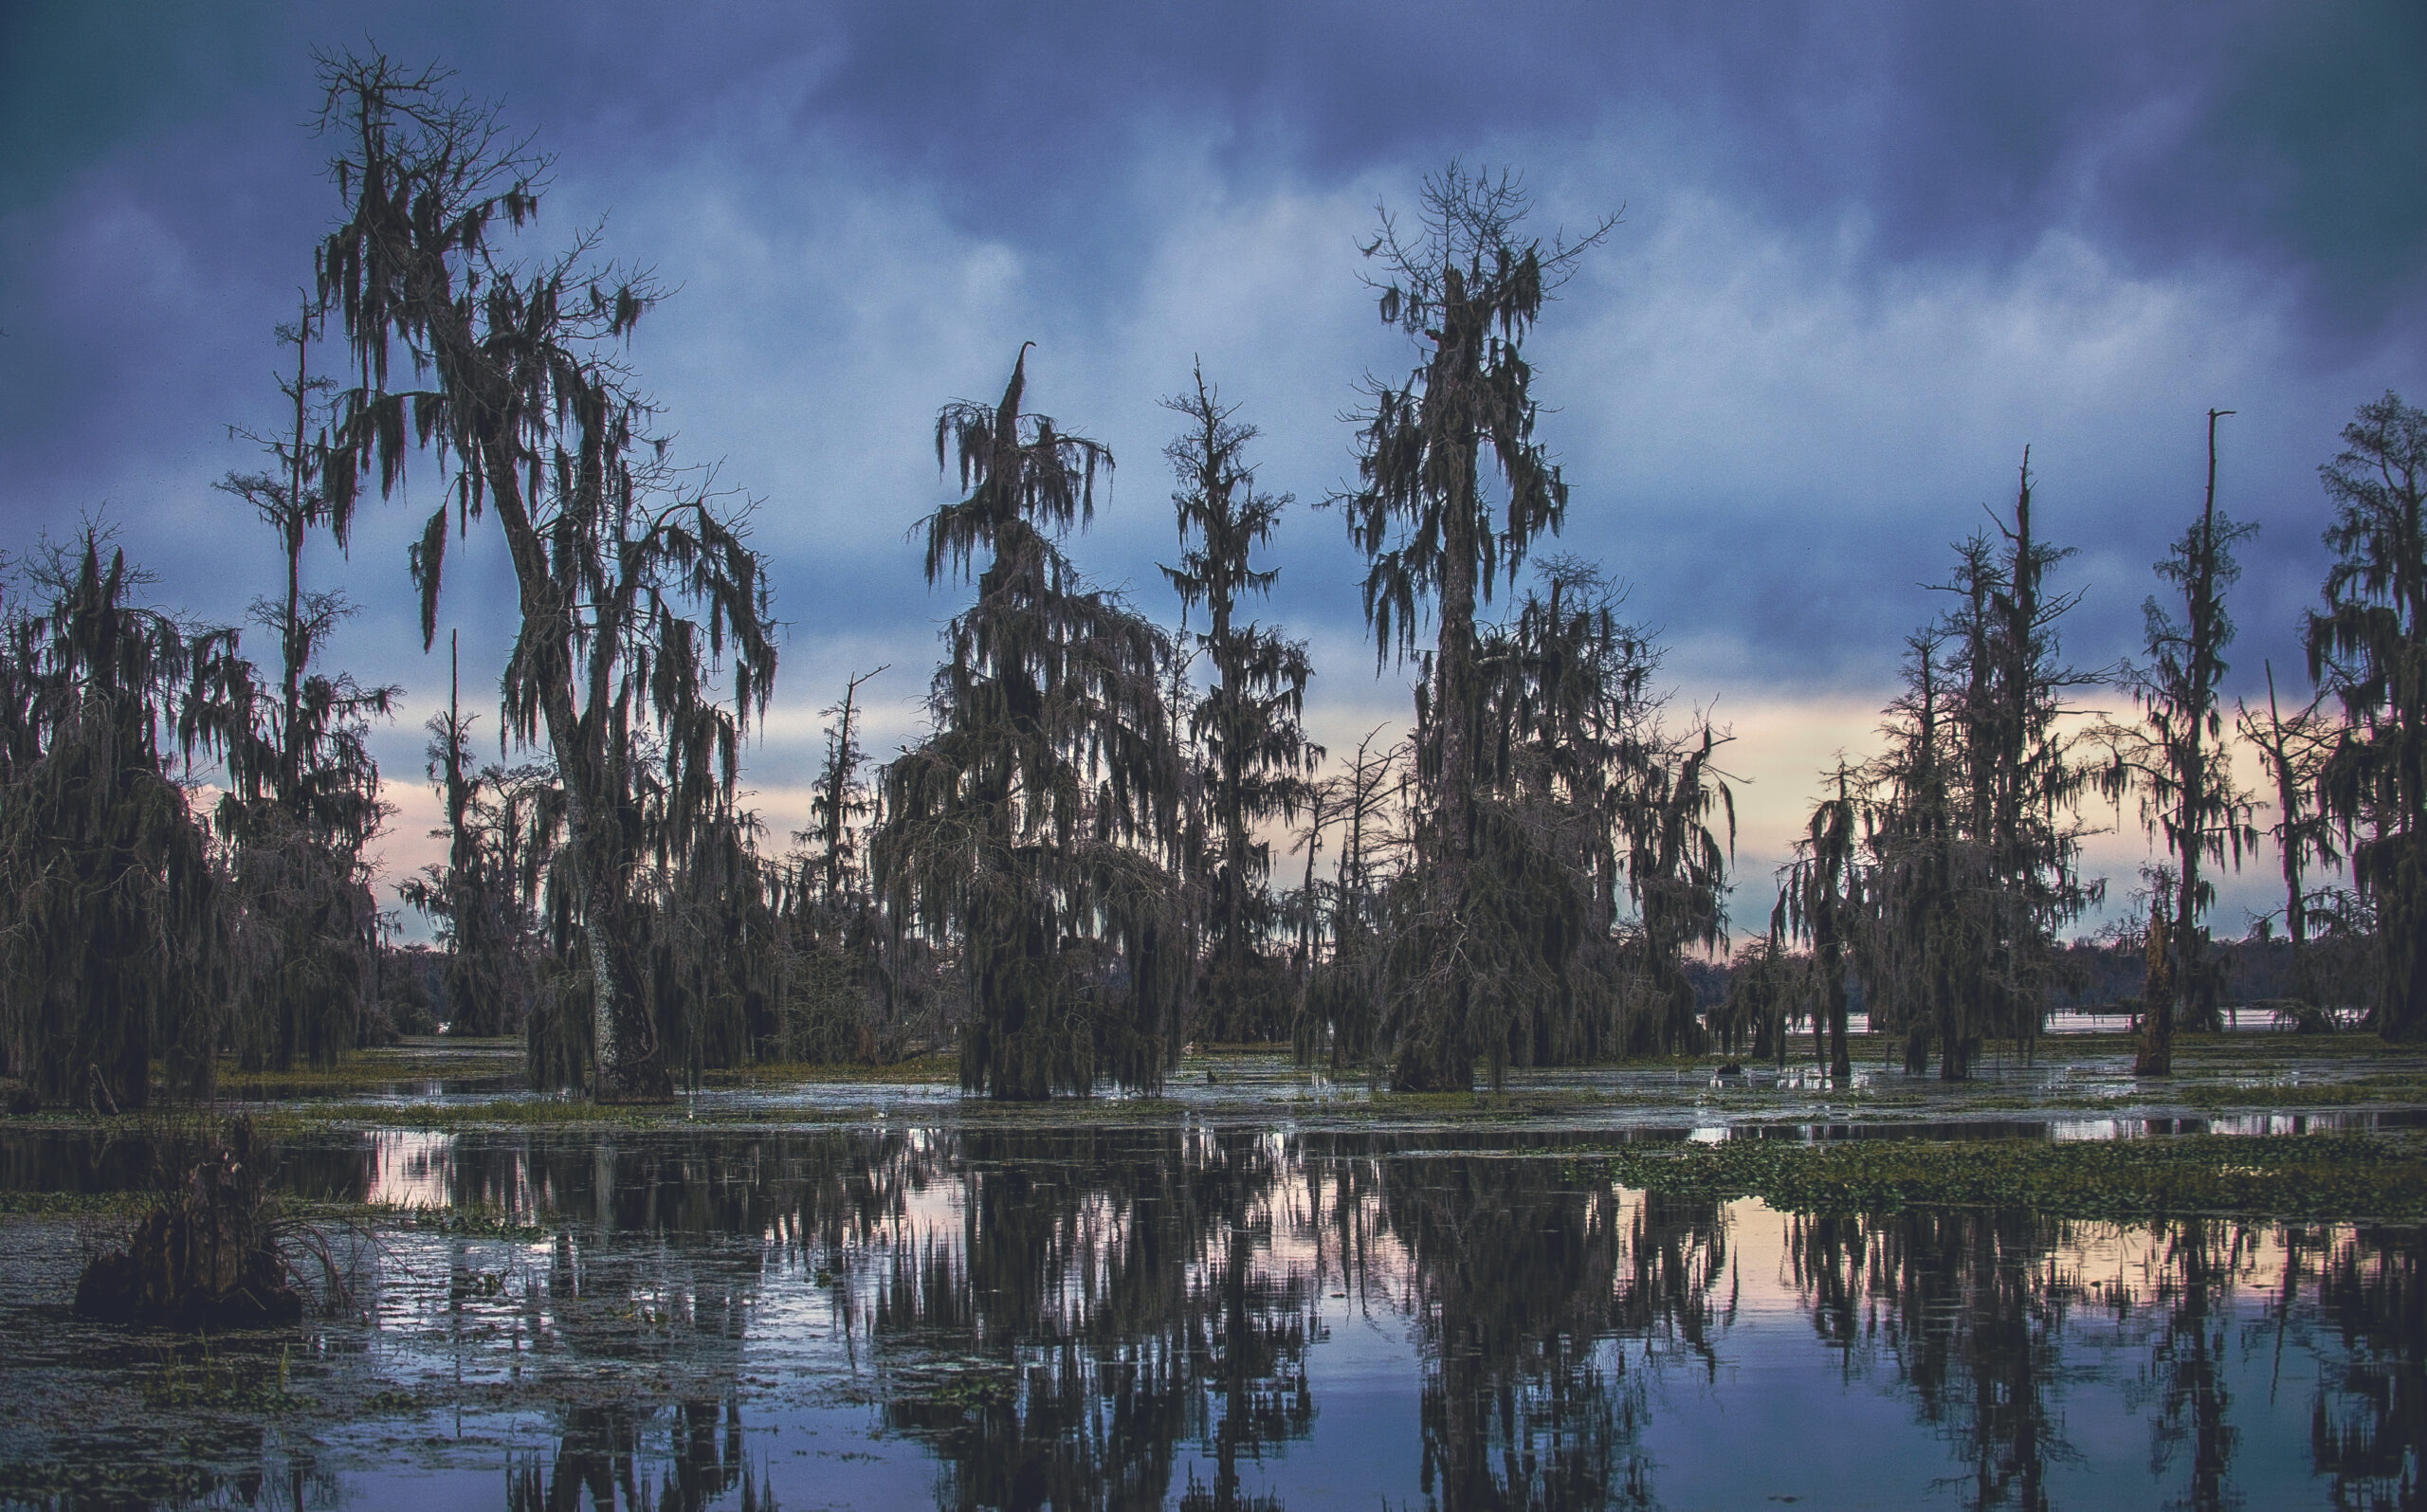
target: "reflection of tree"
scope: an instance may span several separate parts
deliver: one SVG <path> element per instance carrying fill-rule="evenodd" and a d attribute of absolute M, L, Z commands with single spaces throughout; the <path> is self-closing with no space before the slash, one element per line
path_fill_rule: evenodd
<path fill-rule="evenodd" d="M 1622 1353 L 1604 1346 L 1614 1327 L 1638 1336 L 1699 1337 L 1710 1279 L 1724 1266 L 1711 1202 L 1638 1206 L 1631 1232 L 1623 1233 L 1621 1197 L 1605 1183 L 1579 1184 L 1549 1160 L 1438 1156 L 1388 1158 L 1380 1163 L 1378 1193 L 1384 1222 L 1410 1257 L 1407 1295 L 1428 1367 L 1421 1398 L 1425 1490 L 1441 1508 L 1649 1505 L 1648 1464 L 1635 1442 L 1645 1411 L 1639 1381 L 1625 1375 Z"/>
<path fill-rule="evenodd" d="M 510 1512 L 575 1512 L 588 1491 L 590 1506 L 604 1509 L 620 1505 L 656 1508 L 663 1512 L 698 1512 L 739 1485 L 744 1508 L 774 1504 L 762 1485 L 753 1483 L 744 1455 L 739 1402 L 728 1396 L 721 1406 L 716 1400 L 682 1400 L 663 1418 L 669 1434 L 662 1465 L 649 1465 L 644 1447 L 648 1431 L 660 1423 L 660 1413 L 628 1405 L 577 1407 L 564 1412 L 557 1452 L 544 1468 L 537 1459 L 508 1466 L 505 1503 Z M 652 1468 L 657 1471 L 657 1485 L 648 1485 Z"/>
<path fill-rule="evenodd" d="M 2169 1236 L 2161 1292 L 2170 1304 L 2152 1354 L 2150 1369 L 2160 1387 L 2160 1412 L 2153 1425 L 2153 1460 L 2162 1464 L 2188 1443 L 2190 1485 L 2181 1504 L 2200 1512 L 2217 1512 L 2240 1503 L 2225 1480 L 2239 1432 L 2228 1423 L 2230 1396 L 2224 1369 L 2230 1287 L 2245 1240 L 2243 1231 L 2208 1219 L 2184 1219 Z"/>
<path fill-rule="evenodd" d="M 736 1394 L 760 1295 L 815 1275 L 854 1354 L 877 1366 L 889 1426 L 919 1434 L 944 1461 L 943 1505 L 1180 1504 L 1194 1512 L 1257 1505 L 1255 1460 L 1313 1430 L 1307 1351 L 1323 1335 L 1316 1293 L 1339 1285 L 1406 1316 L 1422 1369 L 1417 1404 L 1427 1497 L 1438 1507 L 1628 1504 L 1651 1500 L 1642 1436 L 1650 1379 L 1674 1369 L 1713 1381 L 1736 1316 L 1738 1255 L 1755 1251 L 1758 1207 L 1614 1191 L 1536 1150 L 1442 1153 L 1443 1133 L 1278 1135 L 1190 1129 L 482 1135 L 419 1148 L 429 1174 L 455 1202 L 553 1216 L 554 1247 L 532 1253 L 528 1285 L 489 1305 L 475 1288 L 495 1251 L 459 1243 L 443 1328 L 473 1370 L 495 1358 L 490 1337 L 516 1331 L 528 1380 L 572 1400 L 556 1466 L 522 1466 L 524 1505 L 616 1485 L 674 1503 L 733 1485 L 737 1454 L 659 1447 L 663 1422 L 696 1441 L 704 1403 Z M 1783 1219 L 1789 1266 L 1811 1326 L 1850 1375 L 1873 1375 L 1947 1444 L 1962 1471 L 1946 1488 L 1974 1507 L 2047 1505 L 2068 1397 L 2113 1387 L 2150 1435 L 2150 1473 L 2187 1507 L 2227 1507 L 2254 1414 L 2308 1402 L 2319 1487 L 2353 1506 L 2420 1505 L 2419 1450 L 2427 1442 L 2427 1259 L 2412 1231 L 2181 1220 L 2131 1230 L 1980 1209 Z M 0 1167 L 32 1185 L 104 1183 L 136 1157 L 124 1149 L 69 1157 L 32 1139 L 0 1142 Z M 339 1193 L 363 1191 L 368 1172 L 309 1146 L 293 1152 L 283 1175 Z M 2127 1258 L 2110 1279 L 2087 1273 L 2118 1251 Z M 2271 1292 L 2266 1316 L 2236 1286 Z"/>
<path fill-rule="evenodd" d="M 2427 1256 L 2415 1230 L 2362 1230 L 2347 1242 L 2327 1246 L 2318 1260 L 2318 1303 L 2323 1323 L 2338 1336 L 2344 1351 L 2339 1361 L 2323 1352 L 2312 1415 L 2311 1438 L 2317 1474 L 2332 1478 L 2338 1505 L 2415 1507 L 2426 1503 L 2427 1412 Z M 2296 1284 L 2295 1273 L 2286 1279 L 2288 1299 Z"/>
<path fill-rule="evenodd" d="M 753 1316 L 772 1261 L 790 1251 L 821 1268 L 899 1218 L 913 1189 L 934 1178 L 943 1157 L 904 1134 L 805 1137 L 711 1135 L 676 1139 L 557 1135 L 456 1141 L 439 1166 L 446 1192 L 458 1209 L 491 1208 L 574 1219 L 558 1230 L 524 1288 L 486 1309 L 481 1300 L 507 1289 L 478 1268 L 483 1251 L 453 1244 L 444 1329 L 461 1368 L 488 1348 L 484 1339 L 502 1324 L 518 1333 L 522 1369 L 552 1395 L 561 1395 L 557 1453 L 509 1469 L 508 1505 L 520 1509 L 626 1505 L 701 1509 L 739 1486 L 745 1507 L 760 1503 L 744 1460 L 737 1380 L 742 1375 Z"/>
<path fill-rule="evenodd" d="M 873 1326 L 879 1335 L 940 1350 L 976 1350 L 981 1362 L 940 1381 L 905 1372 L 886 1410 L 893 1425 L 930 1437 L 949 1464 L 946 1504 L 1010 1507 L 1160 1504 L 1170 1494 L 1178 1442 L 1192 1436 L 1216 1462 L 1216 1482 L 1193 1493 L 1208 1508 L 1240 1505 L 1238 1461 L 1308 1430 L 1314 1411 L 1305 1374 L 1312 1278 L 1270 1266 L 1272 1192 L 1283 1164 L 1261 1134 L 1041 1132 L 962 1136 L 961 1233 L 894 1249 Z"/>
<path fill-rule="evenodd" d="M 1880 1335 L 1925 1420 L 1938 1426 L 1969 1468 L 1963 1494 L 1967 1506 L 2036 1508 L 2048 1506 L 2048 1462 L 2068 1456 L 2050 1397 L 2060 1377 L 2061 1343 L 2071 1285 L 2058 1274 L 2053 1258 L 2064 1234 L 2061 1223 L 2016 1211 L 1921 1210 L 1863 1219 L 1822 1217 L 1794 1220 L 1789 1233 L 1796 1278 L 1814 1305 L 1815 1327 L 1853 1360 L 1864 1303 L 1881 1311 Z"/>
<path fill-rule="evenodd" d="M 1636 1204 L 1631 1216 L 1627 1266 L 1620 1278 L 1614 1324 L 1622 1335 L 1693 1356 L 1709 1375 L 1716 1365 L 1712 1345 L 1715 1329 L 1734 1321 L 1735 1295 L 1725 1225 L 1718 1201 L 1646 1193 Z M 1724 1302 L 1719 1290 L 1725 1279 L 1729 1293 Z"/>

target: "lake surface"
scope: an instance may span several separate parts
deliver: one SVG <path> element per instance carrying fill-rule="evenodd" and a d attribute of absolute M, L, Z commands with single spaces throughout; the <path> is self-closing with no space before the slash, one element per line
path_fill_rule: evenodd
<path fill-rule="evenodd" d="M 0 1498 L 19 1504 L 326 1507 L 1385 1507 L 2416 1506 L 2427 1496 L 2427 1250 L 2417 1229 L 2194 1220 L 2134 1227 L 1977 1209 L 1834 1219 L 1615 1188 L 1568 1139 L 1497 1131 L 1283 1131 L 1181 1126 L 328 1134 L 286 1150 L 282 1181 L 304 1197 L 405 1203 L 429 1211 L 336 1238 L 355 1275 L 352 1305 L 289 1332 L 203 1339 L 88 1325 L 67 1312 L 78 1266 L 103 1230 L 89 1220 L 1 1219 Z M 6 1185 L 85 1189 L 141 1183 L 141 1149 L 10 1132 L 0 1142 Z"/>

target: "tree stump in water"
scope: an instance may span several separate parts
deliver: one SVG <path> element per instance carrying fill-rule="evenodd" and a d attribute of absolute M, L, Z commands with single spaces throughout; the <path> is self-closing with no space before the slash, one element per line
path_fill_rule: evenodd
<path fill-rule="evenodd" d="M 111 1321 L 196 1329 L 254 1327 L 291 1322 L 301 1316 L 303 1301 L 277 1242 L 273 1213 L 248 1119 L 237 1119 L 224 1140 L 204 1151 L 176 1192 L 141 1220 L 125 1248 L 107 1250 L 90 1262 L 79 1282 L 75 1309 L 82 1315 Z"/>

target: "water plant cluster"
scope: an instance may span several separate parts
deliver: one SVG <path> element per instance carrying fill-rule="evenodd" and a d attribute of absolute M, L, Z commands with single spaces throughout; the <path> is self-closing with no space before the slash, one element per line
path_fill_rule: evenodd
<path fill-rule="evenodd" d="M 2367 1220 L 2413 1225 L 2427 1217 L 2427 1150 L 2369 1137 L 2310 1134 L 2294 1136 L 2189 1135 L 2164 1139 L 2083 1141 L 2016 1140 L 1942 1141 L 1889 1139 L 1812 1143 L 1790 1139 L 1743 1139 L 1679 1148 L 1618 1147 L 1597 1166 L 1624 1186 L 1669 1194 L 1721 1197 L 1756 1196 L 1782 1211 L 1810 1213 L 1885 1213 L 1919 1207 L 2024 1210 L 2052 1217 L 2144 1220 L 2169 1216 Z"/>

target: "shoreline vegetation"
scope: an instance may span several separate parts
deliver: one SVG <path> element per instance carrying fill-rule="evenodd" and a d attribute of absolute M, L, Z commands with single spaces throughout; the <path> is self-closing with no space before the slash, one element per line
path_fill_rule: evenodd
<path fill-rule="evenodd" d="M 1111 1094 L 1025 1103 L 958 1096 L 957 1054 L 943 1049 L 888 1065 L 763 1063 L 709 1070 L 667 1102 L 608 1104 L 531 1090 L 520 1041 L 424 1038 L 349 1053 L 335 1065 L 267 1072 L 221 1068 L 215 1103 L 111 1115 L 55 1107 L 9 1117 L 0 1127 L 170 1128 L 240 1105 L 273 1127 L 629 1124 L 850 1122 L 883 1103 L 854 1103 L 830 1094 L 860 1088 L 916 1096 L 922 1120 L 1051 1122 L 1116 1110 L 1224 1111 L 1232 1120 L 1297 1118 L 1310 1103 L 1363 1109 L 1381 1121 L 1449 1114 L 1595 1109 L 1645 1114 L 1702 1107 L 1736 1117 L 1776 1100 L 1783 1112 L 1826 1109 L 1829 1121 L 2129 1112 L 2150 1116 L 2267 1115 L 2338 1109 L 2427 1114 L 2427 1047 L 2386 1044 L 2367 1034 L 2322 1036 L 2261 1030 L 2181 1035 L 2178 1069 L 2165 1079 L 2137 1077 L 2129 1070 L 2138 1037 L 2125 1029 L 2046 1036 L 2032 1046 L 1985 1045 L 1977 1079 L 1955 1084 L 1898 1071 L 1890 1035 L 1851 1034 L 1852 1076 L 1841 1085 L 1806 1059 L 1769 1064 L 1716 1054 L 1642 1055 L 1515 1073 L 1497 1091 L 1402 1092 L 1385 1082 L 1299 1066 L 1284 1045 L 1193 1046 L 1157 1094 Z M 799 1104 L 780 1100 L 787 1091 L 830 1094 Z"/>
<path fill-rule="evenodd" d="M 2427 1052 L 2361 1035 L 2182 1034 L 2168 1079 L 2132 1078 L 2133 1035 L 2091 1032 L 2040 1040 L 2031 1060 L 1990 1046 L 1974 1081 L 1953 1085 L 1895 1071 L 1887 1036 L 1852 1035 L 1853 1085 L 1839 1087 L 1803 1062 L 1721 1075 L 1718 1057 L 1645 1057 L 1512 1077 L 1500 1092 L 1403 1093 L 1305 1071 L 1275 1047 L 1217 1047 L 1187 1054 L 1159 1095 L 1016 1104 L 959 1096 L 950 1053 L 883 1067 L 761 1066 L 714 1074 L 669 1104 L 612 1106 L 574 1098 L 460 1090 L 521 1085 L 520 1047 L 512 1041 L 422 1042 L 351 1053 L 333 1067 L 223 1079 L 224 1106 L 281 1143 L 389 1132 L 568 1135 L 788 1134 L 914 1127 L 1012 1130 L 1207 1124 L 1312 1134 L 1445 1132 L 1511 1157 L 1555 1159 L 1568 1172 L 1661 1194 L 1756 1198 L 1796 1212 L 1889 1212 L 1910 1207 L 2026 1207 L 2050 1216 L 2131 1220 L 2170 1215 L 2414 1224 L 2427 1219 Z M 215 1109 L 105 1115 L 55 1111 L 0 1120 L 0 1133 L 86 1133 L 104 1139 L 190 1139 L 220 1117 Z M 0 1191 L 0 1215 L 136 1219 L 155 1200 L 150 1192 L 56 1193 Z M 329 1221 L 531 1229 L 530 1216 L 302 1203 L 297 1214 Z"/>

